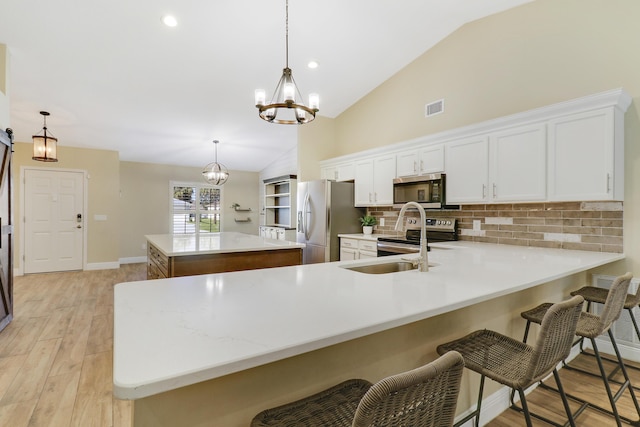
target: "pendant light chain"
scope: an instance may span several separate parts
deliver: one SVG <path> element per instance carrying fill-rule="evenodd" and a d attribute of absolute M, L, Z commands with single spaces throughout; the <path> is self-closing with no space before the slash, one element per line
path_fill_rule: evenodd
<path fill-rule="evenodd" d="M 286 68 L 289 68 L 288 60 L 289 46 L 289 23 L 288 4 L 289 4 L 288 0 L 286 0 L 286 21 L 285 19 L 286 27 L 286 32 L 285 30 L 286 38 L 285 36 L 286 42 Z"/>

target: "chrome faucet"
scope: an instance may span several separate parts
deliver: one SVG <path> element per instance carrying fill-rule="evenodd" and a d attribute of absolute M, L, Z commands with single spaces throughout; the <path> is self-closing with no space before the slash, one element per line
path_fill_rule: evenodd
<path fill-rule="evenodd" d="M 429 269 L 428 264 L 428 249 L 426 231 L 426 214 L 424 208 L 418 203 L 411 201 L 403 205 L 399 213 L 398 219 L 395 225 L 395 230 L 399 231 L 403 230 L 403 221 L 406 210 L 410 207 L 414 207 L 418 209 L 420 213 L 421 228 L 420 243 L 420 255 L 418 259 L 409 260 L 417 264 L 420 272 L 428 272 Z"/>

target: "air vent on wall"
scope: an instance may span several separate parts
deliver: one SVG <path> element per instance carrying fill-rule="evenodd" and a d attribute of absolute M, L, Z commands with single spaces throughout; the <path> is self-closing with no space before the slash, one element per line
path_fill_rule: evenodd
<path fill-rule="evenodd" d="M 425 117 L 430 117 L 444 112 L 444 99 L 442 99 L 425 105 Z"/>

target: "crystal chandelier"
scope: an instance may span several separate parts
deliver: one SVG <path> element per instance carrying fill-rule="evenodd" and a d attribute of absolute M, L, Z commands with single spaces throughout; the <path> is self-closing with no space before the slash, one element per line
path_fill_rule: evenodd
<path fill-rule="evenodd" d="M 311 122 L 315 119 L 315 115 L 319 110 L 319 95 L 315 93 L 309 94 L 309 106 L 302 104 L 302 95 L 298 89 L 289 66 L 288 57 L 289 48 L 288 23 L 289 19 L 288 14 L 288 0 L 286 0 L 286 65 L 269 104 L 265 105 L 266 99 L 266 92 L 262 89 L 255 90 L 255 104 L 259 111 L 259 116 L 268 122 L 280 124 L 303 124 Z"/>
<path fill-rule="evenodd" d="M 57 155 L 57 139 L 50 134 L 47 134 L 46 117 L 50 115 L 50 113 L 45 111 L 40 111 L 40 113 L 44 119 L 44 123 L 42 131 L 42 135 L 38 134 L 32 136 L 33 144 L 33 155 L 32 159 L 34 160 L 46 162 L 58 162 Z"/>
<path fill-rule="evenodd" d="M 204 180 L 213 185 L 223 185 L 227 180 L 229 176 L 227 169 L 224 165 L 217 162 L 217 145 L 219 142 L 218 140 L 214 140 L 215 153 L 215 157 L 214 162 L 210 163 L 203 169 L 202 173 Z"/>

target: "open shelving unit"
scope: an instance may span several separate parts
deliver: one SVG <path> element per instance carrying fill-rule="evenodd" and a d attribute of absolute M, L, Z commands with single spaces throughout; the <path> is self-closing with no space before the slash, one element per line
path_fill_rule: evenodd
<path fill-rule="evenodd" d="M 265 225 L 272 226 L 277 226 L 287 228 L 293 228 L 296 224 L 296 208 L 297 186 L 297 180 L 295 175 L 287 175 L 280 177 L 264 180 L 264 191 Z"/>

